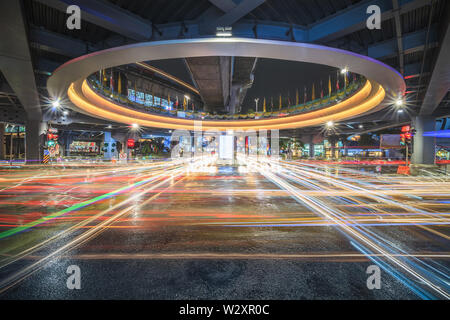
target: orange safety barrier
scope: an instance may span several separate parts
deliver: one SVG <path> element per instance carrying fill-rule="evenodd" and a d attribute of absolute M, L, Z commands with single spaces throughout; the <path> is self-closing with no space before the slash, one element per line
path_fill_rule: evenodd
<path fill-rule="evenodd" d="M 408 166 L 398 166 L 397 174 L 402 174 L 409 175 L 410 173 L 410 167 Z"/>

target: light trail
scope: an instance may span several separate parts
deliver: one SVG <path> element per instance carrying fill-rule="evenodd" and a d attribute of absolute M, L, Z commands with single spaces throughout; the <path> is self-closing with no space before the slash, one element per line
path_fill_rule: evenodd
<path fill-rule="evenodd" d="M 75 237 L 75 238 L 34 263 L 20 270 L 4 279 L 0 283 L 0 294 L 21 282 L 43 267 L 48 262 L 64 253 L 77 247 L 90 240 L 104 230 L 105 227 L 113 223 L 118 219 L 132 210 L 151 201 L 160 195 L 162 192 L 154 195 L 142 204 L 136 204 L 129 206 L 114 214 L 94 227 Z M 172 177 L 166 174 L 166 178 L 146 190 L 138 193 L 127 199 L 125 203 L 131 202 L 140 198 L 150 190 L 157 188 L 166 183 L 170 182 L 174 178 L 180 176 L 184 169 L 178 169 L 174 172 L 172 172 Z M 25 252 L 26 254 L 30 254 L 38 248 L 34 248 L 33 250 Z M 146 179 L 147 183 L 156 180 L 154 179 Z M 111 211 L 117 208 L 107 210 Z M 19 257 L 23 258 L 24 254 Z M 124 205 L 123 201 L 120 205 Z"/>
<path fill-rule="evenodd" d="M 113 191 L 82 202 L 74 205 L 68 208 L 64 209 L 52 214 L 28 223 L 22 226 L 13 228 L 2 232 L 0 232 L 0 239 L 10 236 L 31 228 L 47 222 L 50 220 L 77 210 L 95 203 L 101 201 L 137 187 L 152 181 L 156 179 L 161 176 L 151 176 L 151 177 L 132 184 L 117 189 Z"/>
<path fill-rule="evenodd" d="M 450 294 L 446 291 L 416 271 L 407 264 L 391 254 L 386 246 L 374 241 L 358 227 L 350 225 L 342 220 L 343 213 L 326 205 L 317 199 L 304 195 L 301 191 L 275 175 L 272 171 L 274 171 L 273 167 L 264 166 L 248 157 L 245 161 L 252 166 L 257 168 L 261 174 L 281 188 L 289 191 L 293 196 L 297 200 L 311 208 L 315 212 L 323 216 L 332 221 L 344 231 L 353 239 L 363 244 L 380 254 L 390 262 L 420 282 L 424 284 L 444 298 L 450 299 Z M 288 175 L 277 167 L 275 171 L 281 176 L 286 178 Z M 415 286 L 415 290 L 421 291 L 422 297 L 431 297 Z M 349 187 L 347 183 L 338 183 L 334 181 L 336 184 Z M 385 265 L 379 263 L 384 268 L 388 270 Z M 406 206 L 400 204 L 401 207 L 410 207 Z M 393 270 L 388 271 L 392 272 Z"/>
<path fill-rule="evenodd" d="M 3 265 L 0 265 L 0 269 L 14 262 L 19 260 L 25 256 L 34 252 L 44 246 L 48 245 L 58 239 L 69 235 L 75 231 L 89 224 L 94 221 L 98 220 L 105 215 L 118 209 L 124 205 L 134 201 L 140 197 L 132 196 L 123 201 L 116 204 L 94 215 L 87 218 L 76 224 L 69 227 L 37 244 L 32 246 L 25 250 L 8 258 L 7 262 L 1 261 Z M 139 184 L 139 186 L 143 187 L 171 174 L 177 174 L 177 171 L 172 172 L 168 170 L 155 175 L 157 172 L 152 175 L 153 179 L 145 179 L 146 182 L 142 184 Z M 146 192 L 156 188 L 156 187 L 146 189 Z M 134 187 L 137 187 L 136 183 Z M 91 227 L 95 228 L 96 226 Z"/>
<path fill-rule="evenodd" d="M 1 255 L 4 291 L 26 279 L 52 261 L 59 265 L 62 257 L 75 260 L 104 260 L 106 265 L 114 260 L 243 260 L 295 260 L 313 262 L 354 262 L 359 270 L 362 263 L 373 261 L 418 296 L 425 299 L 448 298 L 450 278 L 448 274 L 448 229 L 450 213 L 445 206 L 450 199 L 449 183 L 442 180 L 442 188 L 436 190 L 435 179 L 403 179 L 392 176 L 379 176 L 340 167 L 329 168 L 286 161 L 259 163 L 249 158 L 237 168 L 218 168 L 215 156 L 192 159 L 135 166 L 123 171 L 121 167 L 93 169 L 84 180 L 81 171 L 63 171 L 58 179 L 55 172 L 41 171 L 42 178 L 26 182 L 12 190 L 0 193 L 0 209 L 9 210 L 19 204 L 20 213 L 12 212 L 0 213 L 0 227 L 10 230 L 23 226 L 30 226 L 25 233 L 18 232 L 0 240 L 5 245 Z M 69 208 L 103 196 L 107 197 L 59 216 L 48 215 L 46 206 L 58 213 L 63 205 Z M 26 179 L 37 173 L 32 171 L 25 173 L 20 171 L 20 179 Z M 32 226 L 37 220 L 52 217 L 43 223 Z M 342 242 L 341 233 L 349 240 Z M 16 261 L 21 264 L 14 271 Z M 109 193 L 117 193 L 108 198 Z"/>
<path fill-rule="evenodd" d="M 316 258 L 320 259 L 341 258 L 365 258 L 369 261 L 369 257 L 383 257 L 383 254 L 343 253 L 338 254 L 330 253 L 293 254 L 261 253 L 247 253 L 243 254 L 235 253 L 208 253 L 199 252 L 197 253 L 107 253 L 91 254 L 61 255 L 61 258 L 69 258 L 83 260 L 128 260 L 141 259 L 145 260 L 154 259 L 180 260 L 191 259 L 211 259 L 213 260 L 222 259 L 226 260 L 231 259 L 246 260 L 250 259 L 259 260 L 283 259 L 287 260 L 304 259 Z M 450 253 L 443 253 L 439 254 L 431 253 L 412 253 L 410 254 L 396 254 L 392 256 L 399 257 L 434 258 L 443 259 L 450 259 Z M 39 259 L 42 257 L 36 256 L 30 256 L 29 259 Z"/>

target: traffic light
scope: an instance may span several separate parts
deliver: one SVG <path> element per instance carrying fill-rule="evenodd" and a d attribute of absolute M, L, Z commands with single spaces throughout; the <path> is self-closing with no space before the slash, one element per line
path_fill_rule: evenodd
<path fill-rule="evenodd" d="M 411 128 L 409 125 L 405 125 L 407 126 L 402 126 L 401 131 L 402 132 L 409 132 Z"/>
<path fill-rule="evenodd" d="M 47 132 L 47 147 L 54 147 L 56 144 L 58 139 L 58 135 L 54 133 L 49 132 L 48 134 Z"/>
<path fill-rule="evenodd" d="M 406 132 L 404 135 L 404 136 L 406 140 L 406 142 L 410 142 L 410 141 L 412 137 L 412 136 L 411 132 Z"/>
<path fill-rule="evenodd" d="M 406 138 L 404 133 L 403 133 L 401 134 L 400 135 L 400 145 L 405 146 L 406 144 Z"/>
<path fill-rule="evenodd" d="M 58 139 L 58 135 L 57 134 L 49 133 L 47 135 L 47 139 L 50 140 L 56 140 Z"/>
<path fill-rule="evenodd" d="M 135 146 L 135 140 L 133 139 L 128 139 L 127 142 L 127 147 L 131 149 L 133 149 Z"/>
<path fill-rule="evenodd" d="M 404 126 L 403 125 L 401 129 L 400 140 L 400 145 L 405 146 L 408 142 L 408 144 L 411 143 L 411 140 L 416 130 L 413 129 L 408 125 Z"/>

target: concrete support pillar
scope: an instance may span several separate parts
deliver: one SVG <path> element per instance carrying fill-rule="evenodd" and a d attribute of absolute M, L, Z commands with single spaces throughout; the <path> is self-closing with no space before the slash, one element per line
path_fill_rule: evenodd
<path fill-rule="evenodd" d="M 315 157 L 315 153 L 314 146 L 315 146 L 313 142 L 312 143 L 312 139 L 311 142 L 309 144 L 309 156 L 310 158 L 314 158 Z"/>
<path fill-rule="evenodd" d="M 309 138 L 305 138 L 308 139 L 309 146 L 309 156 L 310 158 L 314 158 L 315 154 L 314 148 L 315 144 L 314 143 L 314 135 L 310 135 Z"/>
<path fill-rule="evenodd" d="M 47 124 L 39 120 L 27 120 L 26 125 L 25 148 L 26 159 L 26 163 L 40 163 L 42 156 L 42 150 L 44 142 L 44 133 L 45 135 Z"/>
<path fill-rule="evenodd" d="M 5 145 L 4 141 L 5 125 L 4 123 L 0 123 L 0 160 L 4 160 L 5 158 Z"/>
<path fill-rule="evenodd" d="M 71 153 L 70 152 L 70 145 L 72 144 L 73 140 L 73 135 L 69 132 L 68 134 L 67 132 L 65 139 L 64 152 L 64 156 L 69 157 L 70 157 Z"/>
<path fill-rule="evenodd" d="M 424 137 L 423 133 L 427 131 L 434 131 L 436 122 L 434 117 L 426 116 L 416 116 L 413 122 L 413 126 L 416 131 L 414 137 L 414 141 L 412 159 L 411 159 L 413 164 L 435 164 L 435 137 Z"/>
<path fill-rule="evenodd" d="M 112 132 L 104 132 L 104 143 L 107 143 L 106 151 L 104 153 L 104 159 L 107 160 L 111 160 L 116 153 L 116 148 L 111 146 L 113 145 L 111 144 L 115 143 L 115 140 L 112 138 L 111 133 Z M 110 151 L 113 149 L 115 150 L 114 153 Z"/>

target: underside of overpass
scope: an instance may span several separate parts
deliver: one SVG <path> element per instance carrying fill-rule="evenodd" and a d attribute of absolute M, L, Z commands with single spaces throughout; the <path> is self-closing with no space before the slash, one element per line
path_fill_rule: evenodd
<path fill-rule="evenodd" d="M 229 100 L 230 81 L 231 71 L 231 57 L 195 57 L 195 58 L 186 58 L 187 65 L 198 88 L 201 96 L 205 105 L 205 109 L 209 112 L 224 112 Z"/>
<path fill-rule="evenodd" d="M 235 113 L 240 110 L 247 91 L 251 86 L 253 81 L 253 72 L 256 64 L 257 58 L 251 57 L 240 57 L 216 56 L 214 57 L 204 57 L 186 58 L 186 64 L 193 80 L 196 84 L 205 105 L 205 111 L 223 113 Z"/>

